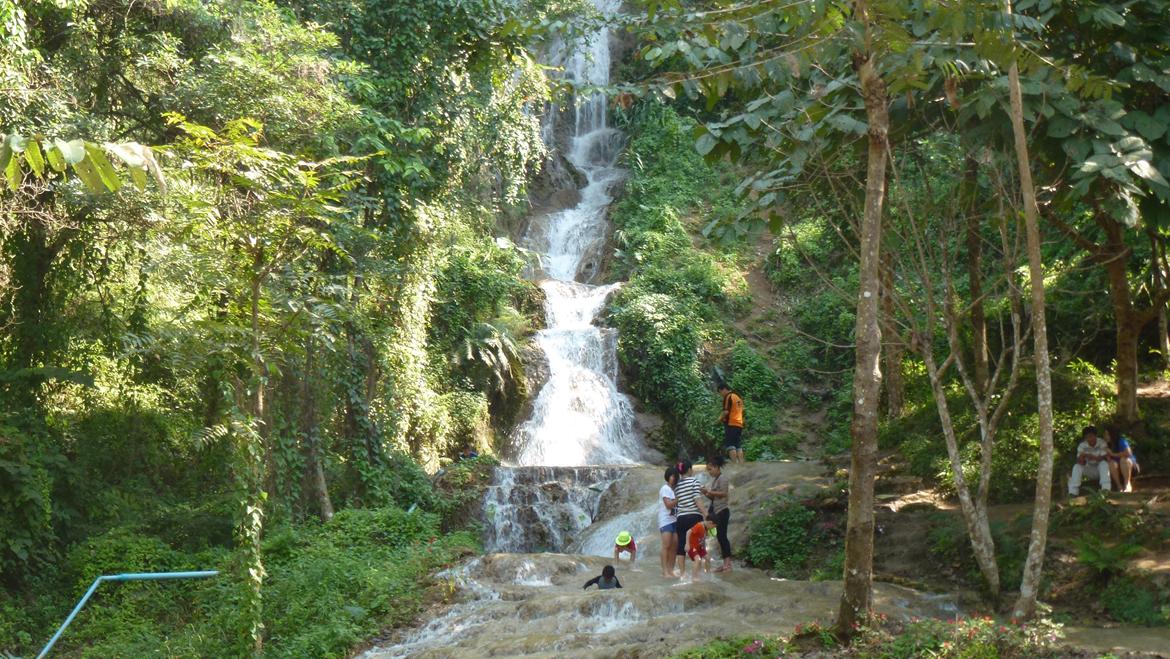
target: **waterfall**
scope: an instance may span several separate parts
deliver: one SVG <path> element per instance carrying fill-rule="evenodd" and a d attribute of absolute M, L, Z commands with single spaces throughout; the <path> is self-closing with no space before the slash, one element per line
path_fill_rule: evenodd
<path fill-rule="evenodd" d="M 583 282 L 596 273 L 606 241 L 607 211 L 624 171 L 616 165 L 625 139 L 621 132 L 607 125 L 607 99 L 604 93 L 588 93 L 574 98 L 570 139 L 564 150 L 566 159 L 585 179 L 576 204 L 534 222 L 524 241 L 539 257 L 540 284 L 545 294 L 546 328 L 538 332 L 534 340 L 547 357 L 550 376 L 535 398 L 531 417 L 517 429 L 504 467 L 498 468 L 484 505 L 488 525 L 484 543 L 490 551 L 562 550 L 575 539 L 574 535 L 592 523 L 603 488 L 621 476 L 612 469 L 546 469 L 552 467 L 582 467 L 636 463 L 641 449 L 633 431 L 633 410 L 629 399 L 617 389 L 616 331 L 595 325 L 597 316 L 618 285 L 591 285 Z M 600 28 L 579 42 L 555 44 L 550 59 L 564 68 L 564 76 L 582 86 L 602 86 L 609 83 L 610 41 L 608 28 Z M 556 149 L 556 124 L 562 112 L 554 105 L 545 116 L 543 130 L 546 140 Z M 611 15 L 619 9 L 620 0 L 593 0 L 602 15 Z"/>

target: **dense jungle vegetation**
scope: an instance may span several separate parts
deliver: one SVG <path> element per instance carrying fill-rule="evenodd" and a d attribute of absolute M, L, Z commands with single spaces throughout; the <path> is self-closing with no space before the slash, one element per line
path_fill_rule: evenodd
<path fill-rule="evenodd" d="M 477 493 L 533 393 L 525 347 L 544 316 L 521 235 L 527 214 L 551 193 L 540 115 L 564 91 L 556 72 L 539 63 L 549 39 L 572 38 L 588 3 L 565 0 L 0 0 L 0 629 L 0 653 L 34 654 L 96 575 L 130 571 L 220 569 L 218 580 L 120 586 L 91 603 L 57 648 L 68 656 L 345 656 L 385 629 L 411 623 L 442 590 L 420 577 L 478 551 Z M 613 233 L 605 277 L 627 282 L 609 302 L 604 319 L 618 330 L 623 387 L 665 423 L 648 441 L 669 457 L 709 457 L 721 441 L 714 379 L 725 378 L 746 400 L 748 459 L 823 458 L 848 470 L 850 504 L 849 537 L 871 544 L 875 451 L 899 459 L 922 484 L 963 502 L 963 520 L 935 527 L 930 546 L 995 608 L 1023 587 L 1025 616 L 1053 591 L 1040 577 L 1034 522 L 1048 532 L 1046 492 L 1063 491 L 1082 425 L 1117 422 L 1139 450 L 1144 477 L 1163 475 L 1170 456 L 1170 406 L 1138 390 L 1161 382 L 1170 360 L 1169 286 L 1170 50 L 1164 1 L 1025 0 L 1019 3 L 825 2 L 635 0 L 613 27 L 628 34 L 610 112 L 629 140 L 621 161 L 629 175 L 610 215 Z M 1123 565 L 1128 546 L 1166 552 L 1158 521 L 1100 499 L 1053 515 L 1053 533 L 1073 543 L 1115 621 L 1165 626 L 1170 587 Z M 785 498 L 751 543 L 759 564 L 787 576 L 833 578 L 867 559 L 817 531 L 820 512 Z M 925 623 L 885 642 L 930 652 L 967 633 Z M 1046 512 L 1008 525 L 986 523 L 986 506 L 1040 501 Z M 833 553 L 812 564 L 787 552 L 823 540 Z M 1028 221 L 1039 222 L 1038 271 L 1029 269 Z M 702 656 L 737 656 L 750 642 L 727 642 Z M 1032 647 L 1013 636 L 987 641 L 1007 653 Z M 468 445 L 482 458 L 451 462 Z M 869 601 L 845 598 L 862 619 Z"/>

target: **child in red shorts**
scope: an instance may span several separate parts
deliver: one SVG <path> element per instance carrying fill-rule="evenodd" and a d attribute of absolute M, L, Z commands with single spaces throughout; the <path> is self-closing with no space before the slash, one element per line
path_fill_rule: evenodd
<path fill-rule="evenodd" d="M 696 523 L 687 533 L 686 554 L 694 562 L 692 581 L 700 581 L 700 568 L 707 555 L 706 540 L 708 530 L 716 526 L 715 521 L 708 516 L 703 522 Z"/>

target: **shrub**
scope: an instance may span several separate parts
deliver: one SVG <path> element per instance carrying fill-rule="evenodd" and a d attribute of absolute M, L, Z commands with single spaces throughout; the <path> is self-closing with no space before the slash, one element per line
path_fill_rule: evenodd
<path fill-rule="evenodd" d="M 45 449 L 47 442 L 0 417 L 0 530 L 0 582 L 14 583 L 24 579 L 28 567 L 46 559 L 54 539 L 52 524 L 52 504 L 51 493 L 53 481 L 46 463 L 53 460 Z"/>
<path fill-rule="evenodd" d="M 983 579 L 975 559 L 965 524 L 960 518 L 939 514 L 927 536 L 929 554 L 941 563 L 959 566 L 969 583 L 983 585 Z M 1009 524 L 993 521 L 991 528 L 1002 589 L 1012 589 L 1019 586 L 1027 553 L 1028 529 L 1029 518 L 1021 517 Z"/>
<path fill-rule="evenodd" d="M 1158 592 L 1147 582 L 1141 583 L 1129 577 L 1119 577 L 1112 580 L 1101 594 L 1101 601 L 1107 613 L 1119 622 L 1149 626 L 1161 626 L 1170 622 L 1170 603 L 1164 595 Z"/>
<path fill-rule="evenodd" d="M 1107 577 L 1125 572 L 1129 559 L 1135 556 L 1142 551 L 1142 546 L 1124 542 L 1108 545 L 1097 536 L 1086 536 L 1075 541 L 1078 562 L 1087 567 L 1100 577 Z"/>
<path fill-rule="evenodd" d="M 934 619 L 914 620 L 902 626 L 894 626 L 888 630 L 873 628 L 865 630 L 853 647 L 859 656 L 877 659 L 900 659 L 904 657 L 932 657 L 940 659 L 983 659 L 1047 657 L 1059 656 L 1056 647 L 1062 635 L 1060 625 L 1043 619 L 1027 624 L 1002 624 L 989 617 L 975 618 L 960 618 L 947 621 Z"/>
<path fill-rule="evenodd" d="M 748 561 L 754 566 L 773 570 L 784 577 L 794 575 L 804 569 L 818 538 L 814 530 L 815 512 L 790 496 L 782 496 L 774 502 L 768 515 L 752 523 L 746 553 Z"/>
<path fill-rule="evenodd" d="M 466 533 L 440 534 L 438 515 L 390 508 L 340 510 L 330 522 L 270 528 L 263 546 L 266 576 L 264 593 L 265 655 L 275 657 L 347 657 L 354 646 L 386 626 L 410 623 L 423 608 L 430 581 L 426 576 L 478 547 L 475 538 Z M 239 609 L 238 556 L 219 550 L 188 554 L 172 550 L 158 539 L 123 531 L 114 531 L 76 546 L 69 556 L 69 596 L 57 602 L 55 616 L 62 616 L 93 575 L 119 572 L 218 568 L 222 575 L 212 580 L 110 584 L 99 599 L 94 600 L 61 643 L 62 655 L 83 647 L 86 656 L 226 656 L 246 653 L 230 633 Z M 0 623 L 0 634 L 15 635 Z"/>
<path fill-rule="evenodd" d="M 777 435 L 749 436 L 744 443 L 745 460 L 754 461 L 762 461 L 786 459 L 792 457 L 796 452 L 801 439 L 800 435 L 794 432 L 787 432 Z"/>
<path fill-rule="evenodd" d="M 697 647 L 691 648 L 674 655 L 675 659 L 717 659 L 751 657 L 770 657 L 783 656 L 788 650 L 787 646 L 781 639 L 764 636 L 741 636 L 728 639 L 718 639 Z"/>
<path fill-rule="evenodd" d="M 699 360 L 707 344 L 722 341 L 727 317 L 747 308 L 746 281 L 717 255 L 695 249 L 684 215 L 709 212 L 708 204 L 722 208 L 734 205 L 733 183 L 724 184 L 716 167 L 705 162 L 693 149 L 692 121 L 680 117 L 673 109 L 647 102 L 621 116 L 632 139 L 624 157 L 630 172 L 623 196 L 610 210 L 618 252 L 612 270 L 629 281 L 609 304 L 610 321 L 619 331 L 618 356 L 633 393 L 664 418 L 670 430 L 662 436 L 679 445 L 659 446 L 666 453 L 700 454 L 718 445 L 718 400 Z M 744 393 L 749 405 L 764 405 L 757 411 L 749 407 L 747 417 L 750 429 L 771 433 L 774 413 L 762 400 L 776 398 L 770 390 L 757 399 Z M 754 364 L 744 372 L 761 375 Z M 750 360 L 742 349 L 739 356 Z"/>
<path fill-rule="evenodd" d="M 1034 394 L 1035 388 L 1034 373 L 1021 370 L 1020 380 L 998 433 L 994 454 L 990 498 L 995 503 L 1030 500 L 1034 493 L 1038 453 L 1038 422 Z M 1068 367 L 1052 371 L 1054 401 L 1061 403 L 1054 413 L 1058 480 L 1068 473 L 1082 426 L 1106 417 L 1112 406 L 1112 396 L 1107 377 L 1103 376 L 1090 364 L 1074 360 Z M 911 472 L 947 492 L 953 491 L 953 477 L 940 431 L 937 410 L 926 387 L 916 386 L 907 388 L 907 413 L 903 418 L 884 424 L 881 433 L 882 446 L 896 446 L 909 462 Z M 962 463 L 971 483 L 978 468 L 977 426 L 973 409 L 961 385 L 953 381 L 947 388 L 948 403 L 961 446 Z"/>

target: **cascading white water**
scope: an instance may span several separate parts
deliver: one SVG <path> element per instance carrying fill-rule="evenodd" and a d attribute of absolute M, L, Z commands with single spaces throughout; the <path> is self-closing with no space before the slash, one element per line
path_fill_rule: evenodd
<path fill-rule="evenodd" d="M 545 293 L 546 328 L 538 332 L 535 341 L 548 359 L 548 380 L 537 394 L 530 418 L 517 429 L 506 466 L 499 468 L 485 499 L 485 547 L 490 551 L 560 551 L 576 539 L 577 534 L 594 522 L 602 491 L 622 475 L 611 467 L 597 466 L 635 463 L 640 451 L 633 429 L 633 409 L 627 397 L 617 390 L 616 331 L 593 324 L 616 285 L 594 286 L 580 280 L 595 274 L 606 239 L 607 210 L 624 173 L 616 164 L 624 139 L 621 132 L 607 126 L 607 99 L 603 93 L 588 93 L 574 98 L 572 130 L 565 148 L 566 159 L 584 178 L 576 204 L 533 222 L 525 241 L 540 257 L 541 286 Z M 602 86 L 609 82 L 610 46 L 608 29 L 602 28 L 578 43 L 557 45 L 551 60 L 564 68 L 564 75 L 580 86 Z M 553 106 L 544 119 L 544 138 L 556 149 L 559 109 Z M 620 0 L 593 0 L 604 16 L 617 11 Z"/>
<path fill-rule="evenodd" d="M 514 465 L 569 466 L 633 463 L 640 452 L 633 431 L 633 411 L 628 398 L 617 390 L 616 339 L 614 331 L 593 325 L 596 316 L 616 286 L 591 286 L 577 281 L 583 268 L 592 271 L 606 235 L 606 211 L 613 200 L 612 191 L 624 174 L 616 164 L 623 138 L 620 132 L 607 126 L 607 99 L 602 92 L 575 98 L 574 127 L 566 158 L 586 179 L 576 206 L 550 214 L 544 222 L 536 222 L 527 239 L 530 247 L 540 255 L 541 269 L 548 279 L 541 284 L 546 296 L 546 328 L 537 334 L 536 341 L 549 359 L 549 379 L 536 397 L 531 418 L 517 431 Z M 565 75 L 580 85 L 604 85 L 609 83 L 610 45 L 608 28 L 601 28 L 580 43 L 560 48 L 553 60 L 563 62 Z M 602 15 L 612 15 L 620 6 L 620 0 L 595 0 L 594 4 Z M 546 128 L 555 120 L 556 110 L 550 113 Z M 550 128 L 545 133 L 550 137 L 556 132 Z"/>

